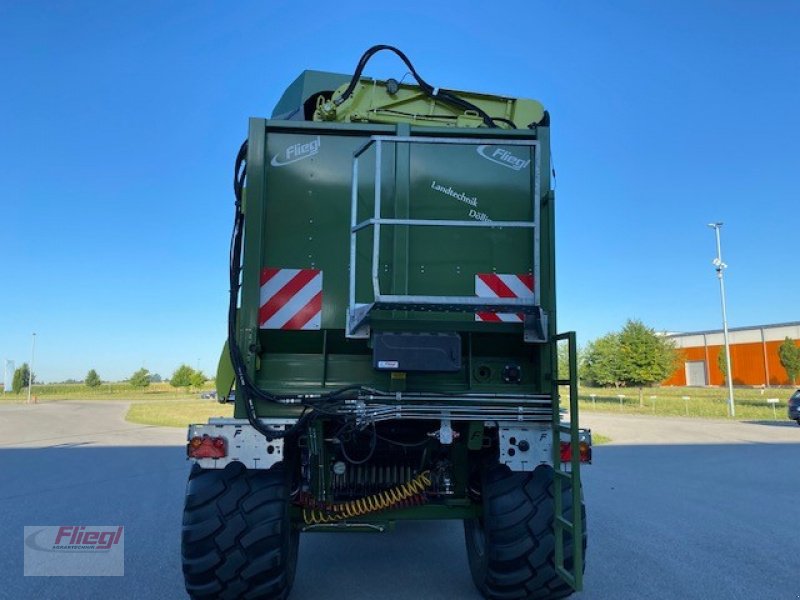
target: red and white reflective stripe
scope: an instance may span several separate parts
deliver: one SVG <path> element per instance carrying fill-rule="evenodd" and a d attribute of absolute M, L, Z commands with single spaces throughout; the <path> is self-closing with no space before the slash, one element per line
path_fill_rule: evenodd
<path fill-rule="evenodd" d="M 259 324 L 261 329 L 307 330 L 319 330 L 321 326 L 322 294 L 322 271 L 314 269 L 288 269 L 264 268 L 261 273 Z"/>
<path fill-rule="evenodd" d="M 534 280 L 531 274 L 518 275 L 514 274 L 475 274 L 475 290 L 476 296 L 486 298 L 533 298 Z M 523 322 L 523 313 L 501 313 L 479 312 L 475 314 L 476 321 L 491 322 Z"/>

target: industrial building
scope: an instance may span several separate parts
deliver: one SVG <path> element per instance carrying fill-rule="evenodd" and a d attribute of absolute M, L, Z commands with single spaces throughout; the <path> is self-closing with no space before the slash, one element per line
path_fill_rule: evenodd
<path fill-rule="evenodd" d="M 779 359 L 778 348 L 788 336 L 800 347 L 800 322 L 735 328 L 729 328 L 729 338 L 733 385 L 758 386 L 792 385 Z M 687 386 L 724 385 L 725 378 L 718 365 L 719 354 L 724 352 L 724 337 L 722 329 L 684 333 L 672 333 L 665 336 L 674 341 L 682 356 L 680 367 L 662 385 Z"/>

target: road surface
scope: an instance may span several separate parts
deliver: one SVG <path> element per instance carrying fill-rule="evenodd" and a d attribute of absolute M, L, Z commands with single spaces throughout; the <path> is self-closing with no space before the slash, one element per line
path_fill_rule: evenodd
<path fill-rule="evenodd" d="M 583 423 L 613 438 L 612 444 L 595 448 L 595 464 L 583 471 L 589 523 L 589 548 L 584 590 L 575 600 L 674 599 L 800 599 L 800 532 L 795 515 L 800 495 L 800 427 L 791 422 L 751 423 L 587 414 Z M 122 420 L 127 406 L 119 403 L 73 402 L 35 405 L 0 405 L 0 455 L 5 469 L 0 495 L 0 598 L 184 598 L 180 565 L 180 522 L 187 467 L 183 457 L 184 431 L 130 424 Z M 293 599 L 480 599 L 469 578 L 460 523 L 401 523 L 393 534 L 303 535 Z M 125 577 L 23 577 L 23 526 L 58 524 L 125 525 Z"/>

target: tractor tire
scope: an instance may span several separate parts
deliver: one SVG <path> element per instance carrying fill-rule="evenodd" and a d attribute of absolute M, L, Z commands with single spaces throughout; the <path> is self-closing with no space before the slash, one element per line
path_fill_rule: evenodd
<path fill-rule="evenodd" d="M 483 515 L 480 519 L 464 520 L 465 536 L 470 570 L 475 585 L 488 600 L 554 600 L 569 597 L 573 592 L 572 588 L 560 578 L 555 569 L 554 505 L 553 484 L 554 473 L 552 467 L 540 466 L 533 472 L 513 472 L 504 465 L 494 465 L 482 474 Z M 572 520 L 571 484 L 564 480 L 562 491 L 566 518 Z M 572 568 L 571 534 L 564 533 L 564 564 L 568 570 Z M 584 503 L 581 501 L 581 512 L 584 518 L 583 547 L 585 553 L 587 541 Z"/>
<path fill-rule="evenodd" d="M 188 481 L 183 518 L 182 545 L 182 561 L 186 590 L 194 600 L 261 599 L 285 600 L 289 594 L 294 580 L 299 542 L 299 532 L 292 527 L 289 515 L 289 484 L 286 473 L 280 464 L 269 470 L 248 470 L 240 463 L 234 462 L 221 470 L 209 470 L 193 467 Z"/>

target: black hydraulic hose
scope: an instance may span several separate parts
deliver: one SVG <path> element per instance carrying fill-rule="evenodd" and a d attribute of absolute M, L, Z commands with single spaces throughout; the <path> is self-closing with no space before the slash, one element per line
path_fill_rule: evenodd
<path fill-rule="evenodd" d="M 498 127 L 496 121 L 501 121 L 516 127 L 512 122 L 506 119 L 496 119 L 475 105 L 459 97 L 451 92 L 434 88 L 419 75 L 411 62 L 403 52 L 394 46 L 380 44 L 369 48 L 362 56 L 346 89 L 333 103 L 338 106 L 351 96 L 360 79 L 367 62 L 378 52 L 385 50 L 391 51 L 403 61 L 425 94 L 431 97 L 459 107 L 464 109 L 473 111 L 481 117 L 485 125 L 489 127 Z"/>
<path fill-rule="evenodd" d="M 369 450 L 364 458 L 354 459 L 347 454 L 345 441 L 337 434 L 336 438 L 339 442 L 340 449 L 344 458 L 350 463 L 354 465 L 360 465 L 366 463 L 373 457 L 377 444 L 377 434 L 374 422 L 372 425 L 372 432 Z"/>
<path fill-rule="evenodd" d="M 235 376 L 237 392 L 241 397 L 245 405 L 248 420 L 252 426 L 270 441 L 276 437 L 275 432 L 262 425 L 257 418 L 253 401 L 253 387 L 249 379 L 241 352 L 236 340 L 236 334 L 237 302 L 240 286 L 242 240 L 244 217 L 241 204 L 243 186 L 246 174 L 246 157 L 248 145 L 246 140 L 242 145 L 236 159 L 234 176 L 235 208 L 234 226 L 231 239 L 230 256 L 230 289 L 228 323 L 228 339 L 229 353 Z"/>
<path fill-rule="evenodd" d="M 432 95 L 435 88 L 422 79 L 407 56 L 401 51 L 393 46 L 385 45 L 375 45 L 367 50 L 360 59 L 349 85 L 339 98 L 333 102 L 338 105 L 345 101 L 353 92 L 362 74 L 364 68 L 373 55 L 384 50 L 388 50 L 396 54 L 406 65 L 412 75 L 427 94 Z"/>
<path fill-rule="evenodd" d="M 334 401 L 351 391 L 361 390 L 363 386 L 355 385 L 347 386 L 315 397 L 311 396 L 300 397 L 296 396 L 282 397 L 260 389 L 250 378 L 236 338 L 237 304 L 240 288 L 244 215 L 242 208 L 242 195 L 246 174 L 246 161 L 248 142 L 244 141 L 236 158 L 234 175 L 235 215 L 230 250 L 230 288 L 228 318 L 228 339 L 229 353 L 235 376 L 237 395 L 241 395 L 249 423 L 270 441 L 277 438 L 283 438 L 297 433 L 317 416 L 317 412 L 335 412 L 316 405 Z M 276 403 L 289 398 L 295 399 L 311 410 L 304 412 L 294 425 L 282 431 L 274 431 L 263 425 L 257 418 L 254 400 L 258 399 Z"/>

